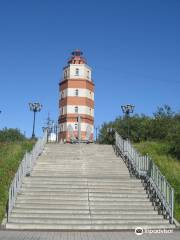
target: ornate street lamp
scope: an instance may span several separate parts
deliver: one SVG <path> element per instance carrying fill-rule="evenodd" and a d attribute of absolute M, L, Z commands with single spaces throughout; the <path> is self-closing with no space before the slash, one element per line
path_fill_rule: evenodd
<path fill-rule="evenodd" d="M 97 144 L 97 142 L 98 136 L 99 126 L 97 126 L 93 129 L 95 129 L 95 140 Z"/>
<path fill-rule="evenodd" d="M 81 117 L 78 113 L 77 119 L 78 127 L 78 141 L 80 144 L 81 140 Z"/>
<path fill-rule="evenodd" d="M 115 129 L 111 127 L 110 127 L 106 129 L 108 134 L 107 137 L 108 139 L 107 140 L 109 144 L 114 144 L 115 136 L 114 137 L 115 131 Z"/>
<path fill-rule="evenodd" d="M 39 102 L 35 102 L 33 103 L 29 103 L 30 111 L 33 111 L 34 115 L 33 120 L 33 126 L 32 135 L 32 139 L 36 138 L 35 137 L 35 121 L 36 113 L 41 111 L 42 107 L 42 104 L 38 103 Z"/>
<path fill-rule="evenodd" d="M 129 121 L 130 113 L 133 113 L 135 106 L 130 104 L 126 104 L 128 105 L 122 105 L 121 108 L 123 112 L 124 113 L 127 120 L 128 131 L 127 134 L 128 139 L 129 139 L 130 131 Z"/>
<path fill-rule="evenodd" d="M 107 133 L 111 134 L 112 132 L 113 134 L 114 130 L 111 126 L 111 128 L 107 128 Z"/>

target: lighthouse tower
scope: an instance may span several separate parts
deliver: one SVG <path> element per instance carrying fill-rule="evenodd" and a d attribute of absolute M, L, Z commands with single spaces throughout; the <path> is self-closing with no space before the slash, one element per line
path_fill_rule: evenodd
<path fill-rule="evenodd" d="M 91 68 L 87 64 L 86 60 L 83 56 L 83 53 L 79 50 L 74 50 L 70 58 L 67 65 L 63 69 L 63 75 L 62 79 L 59 84 L 60 97 L 59 102 L 59 107 L 60 113 L 58 123 L 59 121 L 59 140 L 69 142 L 76 139 L 80 141 L 84 141 L 89 140 L 93 141 L 94 117 L 94 84 L 91 77 Z"/>

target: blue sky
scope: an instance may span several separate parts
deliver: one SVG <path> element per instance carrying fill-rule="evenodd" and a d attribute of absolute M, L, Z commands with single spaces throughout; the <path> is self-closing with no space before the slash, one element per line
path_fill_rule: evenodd
<path fill-rule="evenodd" d="M 58 119 L 58 83 L 60 79 L 62 69 L 66 64 L 72 50 L 79 48 L 83 51 L 88 63 L 93 69 L 93 78 L 96 86 L 95 95 L 95 126 L 99 125 L 106 121 L 112 120 L 122 114 L 120 108 L 121 104 L 131 103 L 135 105 L 135 113 L 144 113 L 150 115 L 156 110 L 157 106 L 168 104 L 176 111 L 180 111 L 180 1 L 176 0 L 93 0 L 89 1 L 85 0 L 76 1 L 72 0 L 25 0 L 21 1 L 1 0 L 0 5 L 0 107 L 2 111 L 0 117 L 0 128 L 6 127 L 18 127 L 30 137 L 32 128 L 32 114 L 27 106 L 29 101 L 38 101 L 44 105 L 42 111 L 38 113 L 36 131 L 37 135 L 41 135 L 41 129 L 45 122 L 49 111 L 53 120 Z"/>

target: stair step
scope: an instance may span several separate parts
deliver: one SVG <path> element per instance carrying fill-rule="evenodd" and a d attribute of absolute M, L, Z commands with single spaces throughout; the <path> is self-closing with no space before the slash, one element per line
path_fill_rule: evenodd
<path fill-rule="evenodd" d="M 60 196 L 54 195 L 37 195 L 33 196 L 29 195 L 18 195 L 18 200 L 24 201 L 39 200 L 44 200 L 48 201 L 53 200 L 64 201 L 62 200 L 69 201 L 79 201 L 84 200 L 88 201 L 88 195 L 81 196 L 77 195 L 64 195 L 66 196 L 58 195 Z M 93 196 L 89 196 L 89 201 L 105 201 L 109 202 L 120 201 L 139 201 L 139 202 L 143 201 L 147 201 L 147 196 L 145 195 L 128 197 L 126 196 L 116 197 L 108 196 L 110 197 L 105 196 L 101 196 L 101 197 L 91 195 Z"/>
<path fill-rule="evenodd" d="M 102 182 L 83 182 L 73 182 L 75 181 L 70 182 L 52 181 L 48 181 L 38 180 L 40 181 L 36 181 L 26 182 L 22 184 L 27 186 L 38 185 L 45 185 L 64 186 L 68 187 L 69 186 L 85 186 L 92 187 L 96 186 L 101 187 L 99 186 L 117 187 L 126 186 L 130 186 L 137 187 L 135 186 L 142 187 L 142 184 L 138 182 Z"/>
<path fill-rule="evenodd" d="M 42 208 L 44 209 L 39 208 L 35 209 L 36 208 L 31 208 L 15 207 L 12 212 L 12 214 L 16 213 L 23 214 L 33 213 L 42 214 L 57 214 L 61 215 L 66 214 L 76 215 L 83 214 L 89 214 L 89 209 L 54 209 Z M 159 216 L 156 211 L 154 211 L 151 209 L 145 209 L 147 208 L 142 209 L 138 209 L 134 208 L 135 209 L 125 209 L 127 210 L 121 209 L 122 210 L 118 209 L 119 210 L 113 209 L 107 209 L 109 210 L 103 209 L 94 209 L 96 210 L 91 209 L 91 214 L 94 215 L 112 215 L 118 217 L 118 216 L 129 215 L 137 216 L 142 215 L 146 215 Z"/>
<path fill-rule="evenodd" d="M 131 179 L 133 178 L 127 179 L 122 178 L 124 179 L 118 178 L 110 179 L 104 178 L 106 179 L 100 178 L 94 178 L 96 179 L 90 178 L 64 178 L 58 177 L 56 178 L 52 176 L 50 177 L 25 177 L 23 181 L 24 182 L 52 182 L 69 183 L 88 183 L 86 182 L 95 183 L 101 183 L 101 182 L 109 184 L 114 183 L 140 183 L 142 182 L 138 179 Z"/>
<path fill-rule="evenodd" d="M 82 210 L 84 209 L 88 210 L 89 208 L 90 207 L 86 204 L 74 204 L 76 203 L 69 205 L 71 204 L 55 204 L 51 203 L 53 204 L 48 203 L 50 204 L 38 203 L 39 204 L 35 203 L 28 203 L 30 204 L 26 203 L 17 203 L 16 206 L 18 207 L 29 208 L 40 209 L 38 208 L 45 209 L 70 209 L 68 210 L 73 209 L 77 209 L 78 211 L 78 209 Z"/>
<path fill-rule="evenodd" d="M 134 213 L 129 214 L 129 212 L 127 215 L 127 212 L 123 214 L 121 212 L 121 215 L 111 214 L 91 214 L 91 215 L 88 213 L 83 214 L 67 213 L 60 213 L 62 214 L 56 213 L 46 213 L 48 212 L 40 213 L 19 212 L 13 212 L 11 218 L 11 219 L 18 218 L 44 218 L 63 219 L 86 219 L 90 219 L 88 218 L 95 219 L 110 219 L 114 220 L 119 219 L 133 219 L 137 220 L 148 219 L 155 220 L 159 219 L 163 219 L 164 218 L 160 215 L 155 215 L 145 214 L 141 213 L 141 214 L 134 215 Z"/>
<path fill-rule="evenodd" d="M 38 195 L 39 196 L 44 195 L 49 196 L 53 195 L 58 196 L 66 196 L 70 195 L 75 196 L 88 196 L 88 189 L 83 189 L 77 190 L 79 189 L 59 190 L 54 190 L 56 189 L 51 190 L 47 190 L 41 191 L 43 190 L 34 189 L 30 191 L 28 191 L 25 189 L 24 189 L 18 194 L 21 195 L 27 195 L 25 196 L 34 195 Z M 93 191 L 89 192 L 89 196 L 106 197 L 123 197 L 121 196 L 127 197 L 125 196 L 129 197 L 134 196 L 134 197 L 141 196 L 147 196 L 144 191 L 140 191 L 130 190 L 127 191 L 124 190 L 120 191 Z"/>
<path fill-rule="evenodd" d="M 47 204 L 39 202 L 35 203 L 18 203 L 17 201 L 16 206 L 19 207 L 27 208 L 42 209 L 70 209 L 84 209 L 88 210 L 89 208 L 88 204 L 80 204 L 76 203 L 70 204 L 57 204 L 49 203 Z M 147 201 L 147 203 L 139 205 L 138 203 L 136 204 L 128 204 L 124 203 L 115 205 L 101 205 L 103 204 L 96 205 L 98 204 L 94 205 L 91 204 L 91 210 L 101 209 L 102 210 L 106 210 L 106 209 L 110 210 L 112 209 L 121 210 L 125 208 L 128 210 L 133 209 L 142 209 L 144 208 L 149 209 L 147 208 L 152 209 L 152 206 Z"/>
<path fill-rule="evenodd" d="M 58 205 L 75 205 L 88 204 L 92 206 L 97 206 L 102 205 L 102 206 L 106 205 L 121 206 L 121 205 L 126 206 L 138 205 L 145 206 L 143 205 L 150 206 L 148 205 L 152 206 L 152 203 L 147 200 L 149 199 L 141 199 L 132 201 L 131 199 L 129 200 L 124 201 L 124 199 L 121 199 L 121 198 L 116 201 L 113 201 L 93 199 L 89 201 L 88 202 L 88 198 L 84 200 L 75 200 L 67 199 L 63 200 L 59 199 L 54 199 L 51 201 L 48 199 L 38 199 L 40 198 L 32 199 L 22 199 L 18 198 L 17 201 L 18 204 L 39 204 Z"/>
<path fill-rule="evenodd" d="M 92 187 L 73 185 L 75 186 L 71 185 L 66 186 L 64 185 L 45 185 L 41 184 L 43 185 L 31 185 L 22 186 L 22 189 L 26 188 L 27 189 L 37 189 L 42 190 L 46 189 L 53 190 L 53 189 L 57 190 L 61 190 L 78 189 L 76 190 L 85 189 L 85 191 L 88 187 L 90 192 L 94 190 L 98 190 L 100 191 L 104 190 L 108 191 L 123 190 L 137 190 L 144 191 L 144 189 L 142 187 L 138 186 L 106 186 L 92 186 Z"/>
<path fill-rule="evenodd" d="M 58 204 L 73 205 L 89 204 L 90 206 L 109 205 L 114 205 L 112 206 L 121 205 L 125 205 L 123 206 L 131 205 L 135 205 L 139 204 L 144 205 L 151 205 L 151 203 L 146 199 L 134 199 L 133 202 L 134 200 L 133 204 L 131 199 L 126 200 L 126 203 L 124 203 L 124 199 L 113 200 L 99 199 L 90 199 L 90 201 L 88 201 L 88 198 L 84 199 L 53 199 L 38 199 L 40 198 L 32 199 L 24 199 L 18 198 L 16 202 L 19 204 L 24 203 L 28 204 L 29 203 L 46 204 L 50 204 L 50 200 L 51 202 L 51 204 Z"/>
<path fill-rule="evenodd" d="M 37 188 L 22 188 L 21 191 L 21 193 L 27 194 L 34 193 L 39 193 L 40 195 L 43 193 L 47 193 L 49 194 L 54 193 L 59 194 L 76 193 L 83 194 L 88 193 L 88 189 L 74 189 L 76 188 L 69 189 L 63 188 L 65 189 L 49 189 L 43 188 L 45 189 Z M 94 194 L 111 194 L 115 195 L 120 194 L 145 194 L 144 190 L 142 189 L 123 189 L 119 190 L 115 189 L 116 190 L 110 189 L 89 189 L 89 195 Z"/>
<path fill-rule="evenodd" d="M 17 207 L 17 206 L 13 209 L 12 214 L 15 213 L 26 213 L 24 214 L 31 213 L 36 213 L 40 214 L 38 213 L 55 214 L 53 213 L 62 214 L 89 214 L 89 208 L 87 209 L 62 209 L 54 208 L 56 209 L 50 208 L 52 209 L 48 208 L 29 208 L 31 207 L 27 208 L 23 208 L 23 206 L 19 207 Z"/>
<path fill-rule="evenodd" d="M 136 222 L 137 223 L 129 224 L 131 223 L 125 224 L 118 224 L 114 225 L 110 224 L 98 224 L 93 225 L 81 224 L 73 224 L 75 225 L 69 224 L 68 225 L 62 224 L 63 225 L 57 224 L 38 224 L 34 223 L 34 224 L 27 223 L 29 224 L 22 223 L 24 224 L 18 223 L 7 223 L 6 229 L 10 229 L 29 230 L 37 230 L 35 229 L 42 230 L 120 230 L 133 230 L 138 226 L 139 226 L 145 229 L 145 228 L 158 229 L 171 229 L 176 227 L 174 225 L 166 224 L 152 224 L 147 226 L 144 222 L 144 224 Z"/>
<path fill-rule="evenodd" d="M 139 220 L 135 219 L 89 219 L 91 218 L 81 219 L 77 218 L 73 219 L 72 218 L 66 219 L 43 218 L 39 218 L 23 217 L 17 218 L 11 217 L 10 220 L 10 222 L 17 223 L 28 223 L 47 224 L 91 224 L 132 224 L 137 222 L 143 224 L 167 224 L 168 222 L 168 220 L 160 219 L 138 219 Z"/>
<path fill-rule="evenodd" d="M 129 198 L 134 199 L 143 198 L 147 198 L 147 196 L 144 192 L 140 193 L 130 193 L 132 192 L 126 193 L 102 193 L 94 192 L 96 193 L 90 192 L 88 195 L 88 192 L 77 193 L 77 192 L 55 192 L 54 191 L 50 192 L 51 191 L 47 192 L 40 191 L 42 192 L 33 191 L 35 192 L 22 192 L 18 194 L 18 197 L 25 198 L 37 198 L 38 195 L 38 198 L 42 198 L 55 197 L 64 199 L 65 198 L 73 197 L 78 198 L 78 197 L 83 198 L 89 197 L 103 199 L 101 198 L 110 199 Z"/>
<path fill-rule="evenodd" d="M 33 204 L 49 204 L 54 205 L 54 204 L 71 205 L 88 205 L 88 199 L 84 200 L 73 200 L 69 199 L 63 200 L 54 199 L 50 201 L 49 199 L 38 199 L 40 198 L 34 199 L 19 199 L 18 197 L 17 202 L 19 204 L 30 204 L 28 203 Z"/>
<path fill-rule="evenodd" d="M 112 179 L 126 179 L 124 180 L 133 179 L 131 178 L 130 178 L 129 174 L 124 175 L 120 174 L 122 175 L 117 174 L 119 175 L 105 175 L 97 174 L 93 176 L 94 175 L 82 174 L 72 174 L 66 175 L 66 173 L 63 177 L 63 174 L 55 173 L 49 173 L 48 175 L 48 172 L 44 173 L 44 172 L 39 173 L 35 172 L 32 172 L 31 175 L 31 177 L 42 177 L 42 178 L 46 177 L 51 178 L 52 176 L 56 178 L 58 178 L 60 176 L 64 178 L 68 178 L 66 177 L 73 178 L 78 178 L 82 177 L 83 178 L 87 177 L 88 179 L 90 178 L 105 179 L 103 178 Z"/>

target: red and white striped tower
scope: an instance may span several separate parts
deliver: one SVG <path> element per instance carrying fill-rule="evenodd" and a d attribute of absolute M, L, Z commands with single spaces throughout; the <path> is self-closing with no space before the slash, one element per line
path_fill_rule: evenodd
<path fill-rule="evenodd" d="M 73 131 L 74 137 L 80 140 L 87 140 L 87 131 L 90 132 L 90 140 L 94 141 L 93 140 L 94 118 L 94 84 L 91 77 L 91 69 L 88 65 L 84 57 L 82 55 L 84 54 L 79 50 L 74 50 L 67 66 L 63 70 L 63 78 L 59 84 L 60 97 L 59 102 L 60 113 L 59 120 L 59 130 L 60 128 L 59 137 L 60 142 L 65 140 L 69 143 Z M 71 135 L 69 130 L 69 129 L 71 129 Z"/>

